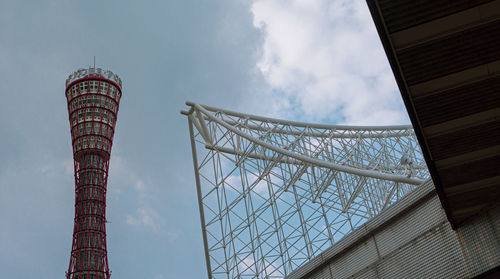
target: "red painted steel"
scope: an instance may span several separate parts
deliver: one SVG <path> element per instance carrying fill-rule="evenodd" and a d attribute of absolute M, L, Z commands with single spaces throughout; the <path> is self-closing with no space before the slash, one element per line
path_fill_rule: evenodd
<path fill-rule="evenodd" d="M 73 239 L 69 267 L 66 275 L 66 279 L 109 279 L 111 274 L 108 263 L 106 237 L 106 193 L 109 164 L 114 132 L 121 95 L 121 88 L 117 83 L 98 75 L 89 75 L 71 82 L 66 88 L 66 92 L 73 150 L 75 181 L 75 213 Z"/>

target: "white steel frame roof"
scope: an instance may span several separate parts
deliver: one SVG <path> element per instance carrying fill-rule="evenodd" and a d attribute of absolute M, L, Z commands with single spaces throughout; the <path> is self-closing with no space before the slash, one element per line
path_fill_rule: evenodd
<path fill-rule="evenodd" d="M 344 126 L 293 122 L 245 114 L 187 102 L 190 109 L 182 112 L 188 119 L 208 275 L 209 278 L 282 278 L 338 241 L 344 236 L 423 183 L 429 176 L 421 151 L 411 126 Z"/>

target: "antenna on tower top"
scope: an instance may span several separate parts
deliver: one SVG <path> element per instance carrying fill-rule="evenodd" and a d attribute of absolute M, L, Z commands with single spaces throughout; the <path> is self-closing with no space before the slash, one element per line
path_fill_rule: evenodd
<path fill-rule="evenodd" d="M 94 55 L 94 70 L 96 67 L 96 57 Z"/>

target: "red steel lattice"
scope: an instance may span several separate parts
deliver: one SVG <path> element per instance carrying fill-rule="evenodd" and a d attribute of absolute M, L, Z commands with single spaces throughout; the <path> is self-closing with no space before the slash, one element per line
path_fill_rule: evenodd
<path fill-rule="evenodd" d="M 121 94 L 121 86 L 115 82 L 99 74 L 90 74 L 69 83 L 66 88 L 66 92 L 73 150 L 75 182 L 75 213 L 73 239 L 69 267 L 66 275 L 66 279 L 110 279 L 110 273 L 107 256 L 106 233 L 106 193 L 109 163 L 115 127 Z"/>

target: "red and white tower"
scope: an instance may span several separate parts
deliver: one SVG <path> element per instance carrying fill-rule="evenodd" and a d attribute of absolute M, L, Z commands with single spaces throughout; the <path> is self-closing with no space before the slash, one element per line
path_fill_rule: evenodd
<path fill-rule="evenodd" d="M 66 274 L 66 279 L 110 279 L 110 273 L 107 256 L 106 233 L 106 193 L 109 163 L 115 127 L 121 94 L 121 80 L 115 73 L 94 68 L 80 69 L 69 76 L 66 82 L 66 92 L 73 150 L 75 183 L 75 212 L 73 237 L 69 268 Z"/>

